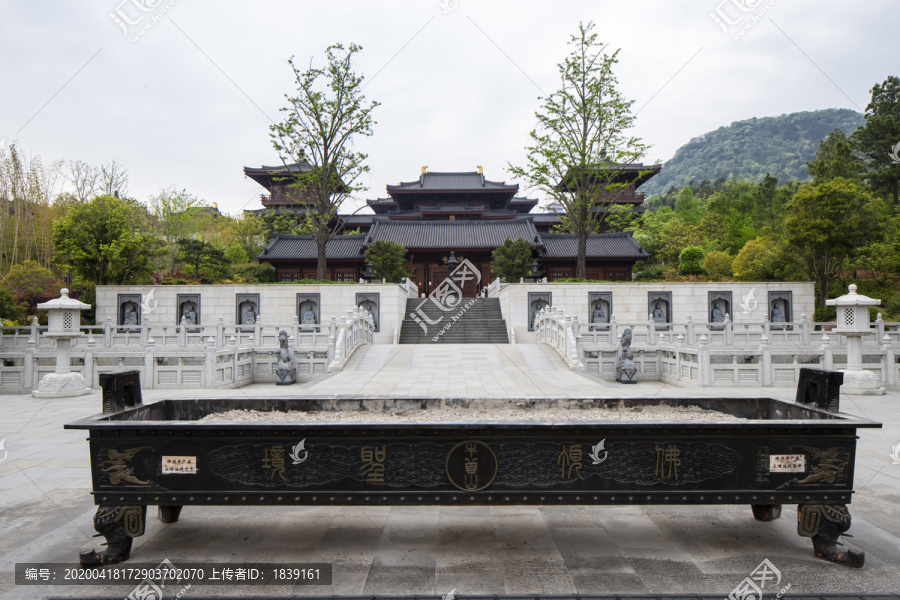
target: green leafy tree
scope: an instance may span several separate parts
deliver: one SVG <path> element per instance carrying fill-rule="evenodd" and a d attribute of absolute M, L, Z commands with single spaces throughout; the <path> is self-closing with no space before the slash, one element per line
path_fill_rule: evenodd
<path fill-rule="evenodd" d="M 166 267 L 173 275 L 177 269 L 177 260 L 179 249 L 177 240 L 192 237 L 198 230 L 200 225 L 195 210 L 205 206 L 204 202 L 184 189 L 180 190 L 171 187 L 162 190 L 156 196 L 152 196 L 149 203 L 157 224 L 159 232 L 166 242 Z"/>
<path fill-rule="evenodd" d="M 23 310 L 16 301 L 13 295 L 6 286 L 0 286 L 0 321 L 4 325 L 15 325 L 23 316 Z"/>
<path fill-rule="evenodd" d="M 249 258 L 246 251 L 240 243 L 235 242 L 224 251 L 224 256 L 227 261 L 232 264 L 241 264 L 249 262 Z"/>
<path fill-rule="evenodd" d="M 64 216 L 54 223 L 52 237 L 54 247 L 61 261 L 69 265 L 76 274 L 96 285 L 125 284 L 149 280 L 154 268 L 155 259 L 164 253 L 162 239 L 153 233 L 150 216 L 143 205 L 131 199 L 121 199 L 110 196 L 98 196 L 89 202 L 69 206 Z"/>
<path fill-rule="evenodd" d="M 703 260 L 702 265 L 710 279 L 714 281 L 719 281 L 729 279 L 733 276 L 733 257 L 726 253 L 718 250 L 713 250 L 706 255 Z"/>
<path fill-rule="evenodd" d="M 864 166 L 855 153 L 852 143 L 841 129 L 836 128 L 825 138 L 819 142 L 818 149 L 815 159 L 807 163 L 807 171 L 813 178 L 813 183 L 820 184 L 837 177 L 841 177 L 857 183 L 861 182 Z"/>
<path fill-rule="evenodd" d="M 708 212 L 700 221 L 698 228 L 699 235 L 703 241 L 703 247 L 707 250 L 719 250 L 728 248 L 730 244 L 728 235 L 729 231 L 728 223 L 724 217 L 718 213 Z"/>
<path fill-rule="evenodd" d="M 745 244 L 734 258 L 732 265 L 734 277 L 741 281 L 759 281 L 772 279 L 776 277 L 778 254 L 776 247 L 778 243 L 770 234 L 752 239 Z"/>
<path fill-rule="evenodd" d="M 675 202 L 675 212 L 677 217 L 684 221 L 698 226 L 703 215 L 703 210 L 699 200 L 696 197 L 690 187 L 684 187 L 680 192 Z"/>
<path fill-rule="evenodd" d="M 900 156 L 900 98 L 900 78 L 891 75 L 881 84 L 876 84 L 871 91 L 871 99 L 865 110 L 865 123 L 854 132 L 852 138 L 858 150 L 862 153 L 867 170 L 866 177 L 875 191 L 883 193 L 892 200 L 893 211 L 896 215 L 900 198 L 900 160 L 895 160 L 894 156 Z"/>
<path fill-rule="evenodd" d="M 354 55 L 363 49 L 352 43 L 346 48 L 339 43 L 326 48 L 326 66 L 317 68 L 312 66 L 301 72 L 291 58 L 288 62 L 293 71 L 297 92 L 295 96 L 285 95 L 288 105 L 280 109 L 285 115 L 285 120 L 270 127 L 270 137 L 283 162 L 307 165 L 308 169 L 299 169 L 292 184 L 293 191 L 304 200 L 305 217 L 317 245 L 317 280 L 327 279 L 325 245 L 341 228 L 337 215 L 339 207 L 348 195 L 364 188 L 355 181 L 370 169 L 364 164 L 368 155 L 355 149 L 354 143 L 359 136 L 370 137 L 374 123 L 371 114 L 378 102 L 367 103 L 362 92 L 363 77 L 355 73 L 352 66 Z"/>
<path fill-rule="evenodd" d="M 233 240 L 241 245 L 249 257 L 255 258 L 262 250 L 265 246 L 266 242 L 267 232 L 266 224 L 263 218 L 253 213 L 244 213 L 232 221 L 232 230 Z"/>
<path fill-rule="evenodd" d="M 64 281 L 48 269 L 33 260 L 27 260 L 11 267 L 4 279 L 11 289 L 12 295 L 18 306 L 29 315 L 37 315 L 36 305 L 50 300 L 59 296 L 60 289 L 64 287 Z"/>
<path fill-rule="evenodd" d="M 788 214 L 785 224 L 786 241 L 798 253 L 801 268 L 807 277 L 816 283 L 817 302 L 823 308 L 832 283 L 851 256 L 868 243 L 881 239 L 883 226 L 882 220 L 883 203 L 852 182 L 839 177 L 819 185 L 809 184 L 802 185 L 788 206 Z"/>
<path fill-rule="evenodd" d="M 507 238 L 504 242 L 496 247 L 492 254 L 491 271 L 492 276 L 504 278 L 508 281 L 517 281 L 521 278 L 530 275 L 530 267 L 533 260 L 532 256 L 535 246 L 525 239 L 519 238 L 512 240 Z"/>
<path fill-rule="evenodd" d="M 210 243 L 195 239 L 180 239 L 177 243 L 179 250 L 178 260 L 187 264 L 193 271 L 193 277 L 195 281 L 199 278 L 201 268 L 206 273 L 214 277 L 221 275 L 228 263 L 224 251 L 214 246 Z"/>
<path fill-rule="evenodd" d="M 641 247 L 652 256 L 654 260 L 659 261 L 658 251 L 661 245 L 662 235 L 668 225 L 674 218 L 674 211 L 668 206 L 664 206 L 651 212 L 646 212 L 642 217 L 640 223 L 640 227 L 634 231 L 634 237 Z"/>
<path fill-rule="evenodd" d="M 656 257 L 665 264 L 673 266 L 677 265 L 681 251 L 690 246 L 699 246 L 703 241 L 698 227 L 676 217 L 671 220 L 659 236 Z"/>
<path fill-rule="evenodd" d="M 382 278 L 391 283 L 398 283 L 405 277 L 409 277 L 409 272 L 406 267 L 407 259 L 407 249 L 402 245 L 393 241 L 377 240 L 366 249 L 366 260 L 372 263 L 376 276 Z"/>
<path fill-rule="evenodd" d="M 706 273 L 702 263 L 705 256 L 705 251 L 701 248 L 696 246 L 692 246 L 683 249 L 679 256 L 679 275 L 698 275 Z"/>
<path fill-rule="evenodd" d="M 606 53 L 593 31 L 593 22 L 579 25 L 579 33 L 570 37 L 571 52 L 558 67 L 561 85 L 558 90 L 540 99 L 541 105 L 536 113 L 537 127 L 530 132 L 531 145 L 526 148 L 526 162 L 524 166 L 509 166 L 509 171 L 563 206 L 566 213 L 565 225 L 577 240 L 576 278 L 586 278 L 586 242 L 589 235 L 599 231 L 607 214 L 604 208 L 627 188 L 618 179 L 627 164 L 637 162 L 648 148 L 640 139 L 627 134 L 635 121 L 631 111 L 632 101 L 626 100 L 618 89 L 613 67 L 618 61 L 618 51 Z"/>
<path fill-rule="evenodd" d="M 753 194 L 756 212 L 764 216 L 764 220 L 772 232 L 778 231 L 776 225 L 776 221 L 780 216 L 783 210 L 783 206 L 780 201 L 783 197 L 778 194 L 778 180 L 767 172 L 764 178 L 756 187 Z"/>

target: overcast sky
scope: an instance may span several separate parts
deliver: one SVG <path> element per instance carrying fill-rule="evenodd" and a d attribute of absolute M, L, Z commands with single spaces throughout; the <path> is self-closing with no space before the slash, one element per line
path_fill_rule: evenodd
<path fill-rule="evenodd" d="M 485 0 L 274 1 L 126 0 L 32 1 L 7 0 L 0 5 L 0 139 L 44 160 L 78 159 L 97 165 L 114 158 L 129 170 L 129 195 L 145 200 L 167 185 L 185 189 L 230 214 L 259 206 L 260 187 L 243 175 L 242 167 L 280 164 L 267 133 L 293 83 L 286 58 L 321 64 L 324 48 L 337 41 L 364 46 L 355 68 L 366 77 L 365 97 L 379 101 L 373 137 L 360 140 L 371 170 L 356 201 L 386 196 L 385 185 L 417 178 L 423 164 L 433 171 L 473 170 L 481 164 L 488 179 L 510 181 L 506 163 L 521 163 L 540 95 L 558 88 L 557 64 L 567 55 L 567 41 L 581 21 L 595 20 L 600 40 L 620 50 L 616 75 L 637 116 L 635 134 L 652 146 L 644 162 L 664 161 L 691 138 L 737 120 L 834 107 L 864 111 L 872 85 L 900 72 L 900 4 L 894 0 L 858 2 L 810 0 L 573 1 Z"/>

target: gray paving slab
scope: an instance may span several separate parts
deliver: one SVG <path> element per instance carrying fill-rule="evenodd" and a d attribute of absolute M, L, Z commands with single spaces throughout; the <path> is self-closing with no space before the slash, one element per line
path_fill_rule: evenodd
<path fill-rule="evenodd" d="M 851 534 L 867 552 L 866 568 L 856 571 L 815 560 L 808 540 L 796 535 L 793 506 L 785 506 L 783 519 L 759 524 L 744 506 L 506 507 L 185 507 L 180 522 L 164 526 L 150 506 L 146 534 L 136 540 L 132 561 L 158 564 L 164 559 L 178 562 L 331 562 L 334 567 L 334 584 L 327 588 L 284 586 L 266 588 L 195 586 L 189 592 L 198 597 L 349 595 L 398 593 L 442 595 L 455 588 L 457 594 L 727 594 L 766 557 L 780 569 L 791 594 L 851 593 L 897 593 L 900 585 L 900 466 L 892 463 L 891 448 L 900 442 L 900 390 L 881 397 L 841 397 L 843 411 L 884 422 L 883 430 L 860 430 Z M 100 396 L 97 392 L 80 398 L 39 400 L 26 395 L 0 395 L 0 439 L 6 439 L 7 458 L 0 464 L 0 594 L 5 599 L 85 596 L 125 597 L 129 590 L 115 587 L 34 587 L 13 585 L 13 565 L 17 562 L 76 562 L 79 548 L 95 545 L 88 451 L 84 432 L 63 430 L 61 425 L 100 411 Z M 145 390 L 145 403 L 167 398 L 290 397 L 411 397 L 420 396 L 486 398 L 685 397 L 772 397 L 791 400 L 794 388 L 695 389 L 651 382 L 627 386 L 598 381 L 567 370 L 556 354 L 539 345 L 447 345 L 439 347 L 371 346 L 353 356 L 346 371 L 289 388 L 258 384 L 235 390 Z"/>

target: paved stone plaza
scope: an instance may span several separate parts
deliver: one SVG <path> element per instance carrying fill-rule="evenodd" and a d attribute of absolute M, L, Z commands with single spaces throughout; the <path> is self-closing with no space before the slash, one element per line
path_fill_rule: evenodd
<path fill-rule="evenodd" d="M 892 464 L 891 448 L 900 442 L 900 392 L 890 390 L 886 396 L 841 396 L 842 411 L 885 423 L 883 429 L 860 429 L 854 489 L 852 541 L 868 553 L 864 569 L 855 570 L 814 559 L 810 540 L 796 535 L 795 506 L 786 505 L 782 518 L 770 523 L 755 522 L 748 506 L 494 507 L 185 507 L 179 523 L 162 525 L 149 507 L 146 534 L 136 539 L 130 561 L 143 563 L 230 562 L 332 562 L 332 587 L 233 587 L 193 586 L 188 596 L 419 594 L 539 594 L 728 594 L 766 558 L 780 570 L 790 595 L 840 592 L 899 593 L 900 581 L 900 464 Z M 8 453 L 0 465 L 0 594 L 5 598 L 82 597 L 125 597 L 133 586 L 63 587 L 14 586 L 13 565 L 18 562 L 77 562 L 78 551 L 98 542 L 91 522 L 94 514 L 86 432 L 62 430 L 64 424 L 101 411 L 100 392 L 76 398 L 38 399 L 25 395 L 0 395 L 0 436 Z M 408 346 L 374 345 L 357 352 L 345 371 L 301 386 L 252 385 L 235 390 L 144 391 L 145 404 L 166 398 L 342 396 L 395 397 L 528 397 L 767 396 L 793 400 L 794 388 L 695 389 L 648 382 L 629 386 L 596 381 L 566 370 L 557 355 L 546 347 L 526 345 Z"/>

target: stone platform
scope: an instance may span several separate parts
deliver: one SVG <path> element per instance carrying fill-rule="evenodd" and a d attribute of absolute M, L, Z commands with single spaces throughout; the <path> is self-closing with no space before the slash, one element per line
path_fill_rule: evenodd
<path fill-rule="evenodd" d="M 769 523 L 755 522 L 748 506 L 530 507 L 223 507 L 185 508 L 178 523 L 165 525 L 149 517 L 145 535 L 135 540 L 131 563 L 189 562 L 332 562 L 335 582 L 330 587 L 191 587 L 189 597 L 309 596 L 397 594 L 443 595 L 455 588 L 457 595 L 484 594 L 701 594 L 725 597 L 766 558 L 780 570 L 788 595 L 897 593 L 900 586 L 900 466 L 891 459 L 891 448 L 900 443 L 900 393 L 890 391 L 884 396 L 841 396 L 841 410 L 885 423 L 883 430 L 861 430 L 852 505 L 854 541 L 867 551 L 867 563 L 860 571 L 815 560 L 807 540 L 797 536 L 793 506 L 786 505 L 783 518 Z M 38 399 L 28 395 L 0 397 L 0 437 L 7 453 L 0 453 L 0 596 L 4 599 L 59 597 L 125 597 L 133 586 L 26 587 L 13 585 L 14 562 L 77 562 L 78 549 L 92 546 L 94 511 L 85 433 L 63 430 L 61 425 L 100 412 L 100 392 L 76 398 Z M 537 346 L 389 346 L 374 345 L 354 358 L 347 371 L 301 386 L 252 385 L 236 390 L 144 391 L 145 404 L 166 398 L 341 396 L 539 397 L 767 396 L 791 401 L 795 390 L 786 388 L 697 389 L 647 382 L 626 386 L 597 382 L 564 369 L 553 352 Z M 779 592 L 765 587 L 766 597 Z"/>

